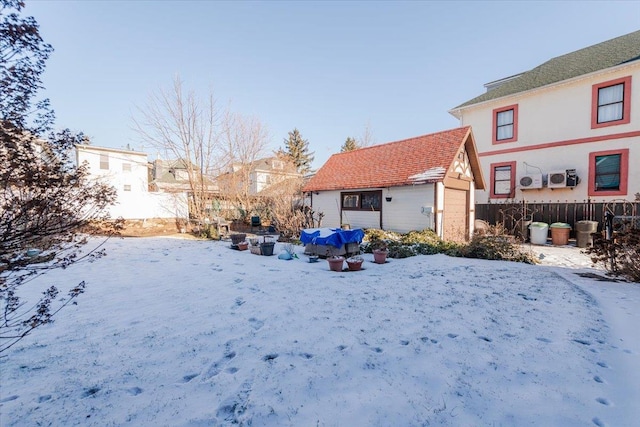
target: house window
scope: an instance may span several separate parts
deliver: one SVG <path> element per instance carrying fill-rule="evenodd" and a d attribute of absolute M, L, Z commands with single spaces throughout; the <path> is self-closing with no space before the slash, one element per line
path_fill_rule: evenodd
<path fill-rule="evenodd" d="M 589 196 L 614 196 L 627 194 L 628 166 L 628 149 L 624 149 L 590 153 L 589 164 Z"/>
<path fill-rule="evenodd" d="M 130 163 L 124 163 L 123 162 L 122 167 L 123 172 L 131 172 L 132 168 Z"/>
<path fill-rule="evenodd" d="M 504 163 L 491 164 L 490 176 L 491 184 L 491 189 L 490 198 L 509 198 L 514 196 L 515 182 L 515 172 L 516 162 L 508 162 Z"/>
<path fill-rule="evenodd" d="M 381 211 L 382 191 L 367 191 L 365 192 L 356 192 L 342 193 L 342 209 L 345 210 Z"/>
<path fill-rule="evenodd" d="M 124 187 L 124 191 L 131 191 L 131 185 L 125 184 Z"/>
<path fill-rule="evenodd" d="M 630 123 L 631 93 L 631 76 L 626 77 L 598 84 L 592 86 L 592 109 L 591 128 L 597 128 L 614 125 Z"/>
<path fill-rule="evenodd" d="M 107 154 L 100 154 L 100 169 L 103 170 L 108 170 L 109 168 L 109 155 Z"/>
<path fill-rule="evenodd" d="M 517 140 L 518 122 L 518 104 L 509 106 L 493 110 L 493 144 L 498 143 L 513 142 Z"/>

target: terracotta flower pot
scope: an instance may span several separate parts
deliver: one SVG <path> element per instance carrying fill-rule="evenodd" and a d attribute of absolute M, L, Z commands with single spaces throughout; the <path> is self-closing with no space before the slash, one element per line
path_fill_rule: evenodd
<path fill-rule="evenodd" d="M 374 250 L 373 252 L 374 258 L 374 262 L 378 264 L 385 264 L 388 252 L 389 251 L 383 250 Z"/>
<path fill-rule="evenodd" d="M 331 257 L 327 258 L 328 264 L 329 262 L 329 267 L 331 271 L 341 272 L 343 269 L 344 260 L 345 260 L 343 256 L 339 256 L 335 257 Z"/>
<path fill-rule="evenodd" d="M 348 268 L 351 271 L 360 271 L 363 263 L 363 259 L 352 259 L 350 258 L 346 260 Z"/>
<path fill-rule="evenodd" d="M 249 245 L 248 242 L 245 241 L 238 243 L 238 249 L 241 251 L 247 250 Z"/>

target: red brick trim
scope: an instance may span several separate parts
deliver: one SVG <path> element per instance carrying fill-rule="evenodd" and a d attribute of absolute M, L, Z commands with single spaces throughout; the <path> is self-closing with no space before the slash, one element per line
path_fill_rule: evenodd
<path fill-rule="evenodd" d="M 508 106 L 499 108 L 493 110 L 492 114 L 493 118 L 492 137 L 492 144 L 499 144 L 513 142 L 517 142 L 518 132 L 518 104 Z M 497 137 L 497 115 L 501 112 L 513 110 L 513 138 L 498 140 Z"/>
<path fill-rule="evenodd" d="M 612 150 L 589 153 L 589 172 L 588 192 L 589 196 L 610 196 L 627 195 L 628 176 L 629 166 L 628 160 L 629 158 L 629 149 L 619 149 L 617 150 Z M 595 188 L 595 160 L 597 156 L 610 155 L 613 154 L 620 154 L 621 156 L 620 163 L 621 161 L 620 170 L 620 186 L 619 190 L 605 191 L 597 191 Z"/>
<path fill-rule="evenodd" d="M 592 86 L 592 97 L 591 120 L 591 128 L 593 129 L 630 123 L 631 105 L 631 76 L 620 78 L 601 83 L 596 84 Z M 598 115 L 598 89 L 619 84 L 624 83 L 623 104 L 623 116 L 620 120 L 598 123 L 597 119 Z"/>
<path fill-rule="evenodd" d="M 516 165 L 516 161 L 510 162 L 492 163 L 490 166 L 490 198 L 511 198 L 515 197 L 515 187 Z M 510 190 L 510 194 L 494 194 L 495 186 L 495 168 L 502 166 L 511 166 Z"/>

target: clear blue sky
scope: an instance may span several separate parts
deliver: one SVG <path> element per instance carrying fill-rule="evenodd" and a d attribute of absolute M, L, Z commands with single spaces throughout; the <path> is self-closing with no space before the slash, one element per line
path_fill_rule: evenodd
<path fill-rule="evenodd" d="M 368 122 L 376 144 L 458 127 L 458 121 L 446 111 L 484 92 L 484 83 L 531 69 L 548 59 L 640 29 L 640 1 L 528 2 L 384 2 L 380 1 L 340 2 L 74 1 L 28 1 L 23 13 L 36 17 L 44 39 L 55 47 L 44 76 L 45 92 L 57 114 L 56 126 L 86 132 L 97 146 L 144 148 L 132 128 L 132 118 L 153 91 L 170 86 L 175 75 L 179 74 L 187 87 L 206 95 L 211 87 L 220 105 L 230 104 L 233 111 L 256 117 L 270 129 L 272 149 L 280 148 L 287 133 L 296 126 L 315 152 L 314 168 L 318 168 L 337 151 L 348 136 L 360 137 Z"/>

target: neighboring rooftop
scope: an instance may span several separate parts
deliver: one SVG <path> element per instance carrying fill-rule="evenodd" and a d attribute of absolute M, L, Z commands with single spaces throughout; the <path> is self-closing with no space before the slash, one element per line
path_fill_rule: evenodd
<path fill-rule="evenodd" d="M 487 84 L 487 92 L 453 108 L 452 112 L 457 109 L 482 102 L 541 87 L 558 82 L 634 61 L 640 60 L 640 30 L 588 47 L 554 58 L 529 71 L 516 76 L 498 80 Z M 497 86 L 489 87 L 493 83 L 502 83 Z"/>
<path fill-rule="evenodd" d="M 389 143 L 371 146 L 351 151 L 332 155 L 304 187 L 304 191 L 344 190 L 362 188 L 381 188 L 441 181 L 446 171 L 452 164 L 460 148 L 465 144 L 475 173 L 480 177 L 479 165 L 475 164 L 476 154 L 470 128 L 468 126 Z"/>

